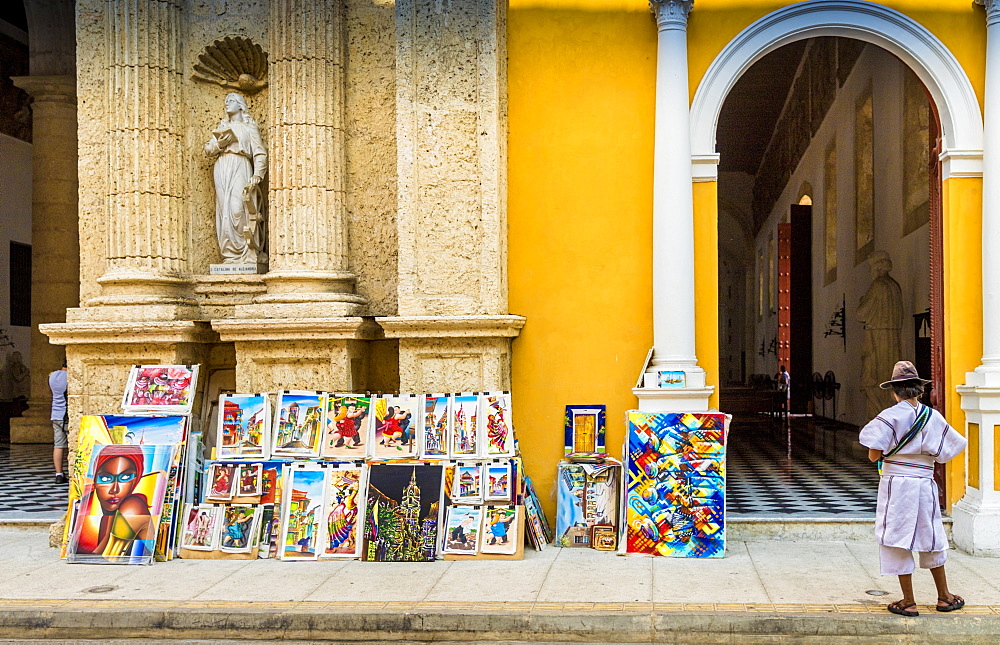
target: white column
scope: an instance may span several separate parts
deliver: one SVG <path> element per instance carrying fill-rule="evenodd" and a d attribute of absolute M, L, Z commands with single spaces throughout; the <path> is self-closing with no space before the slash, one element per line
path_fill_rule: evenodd
<path fill-rule="evenodd" d="M 994 477 L 995 438 L 1000 428 L 1000 259 L 991 248 L 1000 237 L 1000 117 L 1000 0 L 976 0 L 986 6 L 987 20 L 986 72 L 984 101 L 983 186 L 982 234 L 983 324 L 983 351 L 982 364 L 966 376 L 966 385 L 957 387 L 966 417 L 966 434 L 970 440 L 970 447 L 966 454 L 967 485 L 965 495 L 953 508 L 953 539 L 958 547 L 973 554 L 1000 557 L 1000 491 Z"/>
<path fill-rule="evenodd" d="M 698 366 L 695 352 L 694 237 L 686 27 L 693 0 L 651 0 L 650 6 L 657 19 L 658 33 L 654 150 L 653 225 L 653 306 L 654 352 L 641 388 L 633 390 L 640 400 L 640 409 L 653 410 L 701 411 L 706 409 L 712 388 L 705 388 L 705 371 Z M 659 371 L 685 372 L 684 388 L 659 388 L 657 381 Z"/>

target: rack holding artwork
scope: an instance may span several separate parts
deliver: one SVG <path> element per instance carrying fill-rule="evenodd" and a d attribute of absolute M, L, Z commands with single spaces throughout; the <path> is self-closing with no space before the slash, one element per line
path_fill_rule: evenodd
<path fill-rule="evenodd" d="M 522 558 L 525 531 L 538 549 L 551 538 L 534 492 L 524 475 L 510 423 L 510 392 L 380 395 L 283 389 L 276 393 L 222 393 L 216 409 L 211 460 L 202 457 L 201 433 L 191 431 L 191 413 L 197 388 L 198 366 L 134 366 L 121 404 L 128 414 L 83 416 L 75 461 L 63 555 L 68 561 L 135 564 L 181 557 L 243 559 L 263 557 L 290 560 L 349 558 L 380 561 L 423 561 L 445 558 Z"/>

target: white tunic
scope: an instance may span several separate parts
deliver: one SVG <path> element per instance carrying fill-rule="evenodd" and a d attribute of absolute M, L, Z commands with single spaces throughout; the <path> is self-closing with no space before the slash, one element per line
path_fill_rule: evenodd
<path fill-rule="evenodd" d="M 947 423 L 940 413 L 932 410 L 931 417 L 920 434 L 893 456 L 883 460 L 883 469 L 878 491 L 875 532 L 877 542 L 883 545 L 925 552 L 942 551 L 948 548 L 941 518 L 937 486 L 933 479 L 934 463 L 945 463 L 962 452 L 967 444 L 966 439 Z M 869 448 L 888 452 L 904 437 L 916 418 L 917 410 L 905 400 L 886 409 L 860 430 L 860 443 Z"/>

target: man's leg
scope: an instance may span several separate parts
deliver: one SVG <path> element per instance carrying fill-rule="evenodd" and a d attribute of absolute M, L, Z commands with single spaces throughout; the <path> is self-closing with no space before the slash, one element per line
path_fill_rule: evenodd
<path fill-rule="evenodd" d="M 880 545 L 879 549 L 880 557 L 880 568 L 882 575 L 894 575 L 898 576 L 900 587 L 903 594 L 903 598 L 889 605 L 889 610 L 894 612 L 893 607 L 903 611 L 916 611 L 916 605 L 912 588 L 912 573 L 915 568 L 912 553 L 905 549 Z"/>
<path fill-rule="evenodd" d="M 938 599 L 937 603 L 938 607 L 947 607 L 958 608 L 964 604 L 964 599 L 950 592 L 948 588 L 944 564 L 947 558 L 947 551 L 936 552 L 920 553 L 920 566 L 923 568 L 929 568 L 936 586 Z"/>
<path fill-rule="evenodd" d="M 59 484 L 67 483 L 68 479 L 63 471 L 63 461 L 68 443 L 66 430 L 67 426 L 67 421 L 53 421 L 53 463 L 56 476 L 56 483 Z"/>

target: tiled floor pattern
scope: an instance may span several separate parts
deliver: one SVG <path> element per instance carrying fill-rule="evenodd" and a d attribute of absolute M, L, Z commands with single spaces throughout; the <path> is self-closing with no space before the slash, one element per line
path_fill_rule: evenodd
<path fill-rule="evenodd" d="M 51 515 L 66 511 L 68 485 L 55 485 L 52 461 L 52 446 L 48 444 L 5 444 L 0 447 L 0 518 L 14 514 L 23 515 Z"/>
<path fill-rule="evenodd" d="M 879 477 L 875 465 L 850 448 L 857 438 L 857 429 L 843 424 L 793 417 L 790 421 L 790 428 L 756 423 L 744 423 L 738 418 L 734 420 L 729 433 L 727 483 L 727 505 L 729 513 L 745 516 L 791 515 L 814 517 L 874 517 Z"/>

